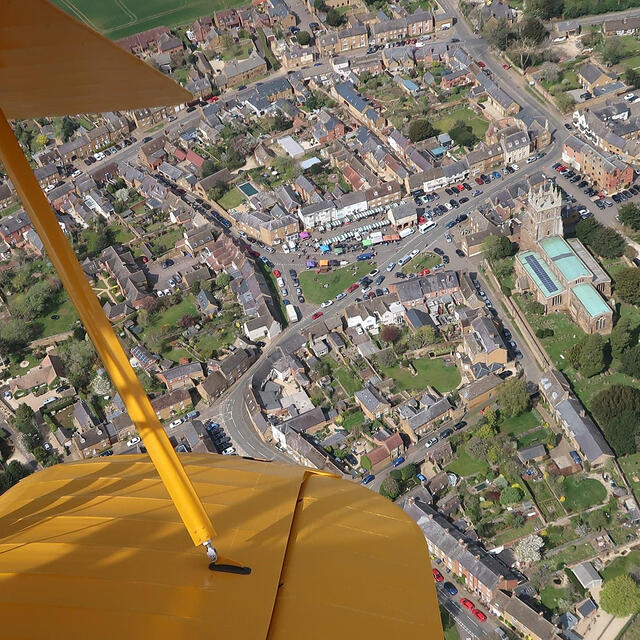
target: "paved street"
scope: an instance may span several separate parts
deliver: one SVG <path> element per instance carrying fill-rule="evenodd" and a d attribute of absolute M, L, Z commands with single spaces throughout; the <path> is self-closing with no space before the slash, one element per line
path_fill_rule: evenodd
<path fill-rule="evenodd" d="M 487 608 L 478 601 L 478 598 L 468 592 L 460 585 L 455 580 L 452 574 L 447 574 L 443 568 L 441 571 L 441 565 L 432 565 L 443 573 L 445 580 L 450 580 L 458 590 L 457 595 L 453 596 L 446 592 L 441 583 L 436 585 L 439 602 L 454 618 L 458 627 L 462 629 L 467 635 L 460 634 L 461 640 L 484 638 L 493 632 L 497 625 L 492 619 Z M 488 615 L 487 621 L 481 622 L 474 617 L 471 612 L 460 604 L 460 598 L 465 597 L 472 601 L 476 607 Z"/>

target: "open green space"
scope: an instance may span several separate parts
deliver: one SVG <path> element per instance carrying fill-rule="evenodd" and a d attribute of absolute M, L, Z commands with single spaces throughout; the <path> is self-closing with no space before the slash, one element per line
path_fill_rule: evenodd
<path fill-rule="evenodd" d="M 365 416 L 362 410 L 358 409 L 342 415 L 343 419 L 342 425 L 346 430 L 350 432 L 355 428 L 363 424 Z"/>
<path fill-rule="evenodd" d="M 42 327 L 42 332 L 39 337 L 47 337 L 72 330 L 75 322 L 78 318 L 76 311 L 66 293 L 62 291 L 58 295 L 59 302 L 50 306 L 42 317 L 36 319 L 36 323 Z"/>
<path fill-rule="evenodd" d="M 542 532 L 546 548 L 551 549 L 576 539 L 578 537 L 573 527 L 564 525 L 562 526 L 550 525 Z"/>
<path fill-rule="evenodd" d="M 556 588 L 552 586 L 548 586 L 540 591 L 540 596 L 542 604 L 548 609 L 555 612 L 559 610 L 558 603 L 559 600 L 569 600 L 570 597 L 567 589 L 563 588 Z"/>
<path fill-rule="evenodd" d="M 516 527 L 504 530 L 494 538 L 494 544 L 497 546 L 513 541 L 528 535 L 541 528 L 542 524 L 540 518 L 537 517 L 527 521 L 522 527 Z"/>
<path fill-rule="evenodd" d="M 461 380 L 458 370 L 455 366 L 446 366 L 441 358 L 430 359 L 426 358 L 412 360 L 412 364 L 418 374 L 413 376 L 410 370 L 399 365 L 392 367 L 380 368 L 385 377 L 394 379 L 396 388 L 409 391 L 424 390 L 427 386 L 431 386 L 442 394 L 456 388 Z"/>
<path fill-rule="evenodd" d="M 155 238 L 151 242 L 151 247 L 152 251 L 156 257 L 160 256 L 174 248 L 175 244 L 182 236 L 182 231 L 179 227 L 178 229 L 171 229 L 164 234 Z"/>
<path fill-rule="evenodd" d="M 636 499 L 640 499 L 640 453 L 628 455 L 619 459 L 619 463 L 636 498 Z"/>
<path fill-rule="evenodd" d="M 470 108 L 464 108 L 455 110 L 444 116 L 433 121 L 434 128 L 441 132 L 448 132 L 455 127 L 456 121 L 462 121 L 471 127 L 475 136 L 482 140 L 490 123 L 477 115 Z"/>
<path fill-rule="evenodd" d="M 251 40 L 246 40 L 234 44 L 222 52 L 222 59 L 226 61 L 235 60 L 240 60 L 248 58 L 253 49 L 253 44 Z"/>
<path fill-rule="evenodd" d="M 614 560 L 601 571 L 601 575 L 605 581 L 626 573 L 630 573 L 639 569 L 640 569 L 640 551 L 632 551 L 625 556 L 618 557 Z"/>
<path fill-rule="evenodd" d="M 463 444 L 456 451 L 457 459 L 446 466 L 446 470 L 454 473 L 462 477 L 468 477 L 480 473 L 484 474 L 488 472 L 489 468 L 488 464 L 484 461 L 480 459 L 471 457 L 466 451 Z"/>
<path fill-rule="evenodd" d="M 500 432 L 513 436 L 517 436 L 541 424 L 542 421 L 540 416 L 536 410 L 533 409 L 518 416 L 511 417 L 502 421 L 500 425 Z"/>
<path fill-rule="evenodd" d="M 280 66 L 271 49 L 267 42 L 266 37 L 262 28 L 257 28 L 257 34 L 259 39 L 262 45 L 262 50 L 269 65 L 271 70 L 277 70 Z"/>
<path fill-rule="evenodd" d="M 191 359 L 192 355 L 187 351 L 183 347 L 175 346 L 163 352 L 163 357 L 176 363 L 179 363 L 180 359 L 185 358 Z"/>
<path fill-rule="evenodd" d="M 420 254 L 403 266 L 401 270 L 404 274 L 417 273 L 426 268 L 431 269 L 442 261 L 438 255 L 433 253 L 427 253 L 425 254 Z"/>
<path fill-rule="evenodd" d="M 316 304 L 335 298 L 335 296 L 344 291 L 352 284 L 368 273 L 373 267 L 368 261 L 363 261 L 341 268 L 332 270 L 326 273 L 316 273 L 316 270 L 310 270 L 299 272 L 299 280 L 305 297 L 308 302 Z"/>
<path fill-rule="evenodd" d="M 554 566 L 559 569 L 564 565 L 574 565 L 594 556 L 595 552 L 594 548 L 589 542 L 576 545 L 570 545 L 562 549 L 557 553 L 556 553 L 548 558 L 555 563 Z"/>
<path fill-rule="evenodd" d="M 0 217 L 4 217 L 7 216 L 12 215 L 20 210 L 22 207 L 21 203 L 18 202 L 5 208 L 0 210 Z"/>
<path fill-rule="evenodd" d="M 563 483 L 563 489 L 565 498 L 564 505 L 570 511 L 581 510 L 600 503 L 605 500 L 607 493 L 605 488 L 600 481 L 593 478 L 586 478 L 578 476 L 568 476 Z"/>
<path fill-rule="evenodd" d="M 194 296 L 190 295 L 184 297 L 180 303 L 171 306 L 164 310 L 152 315 L 147 328 L 154 328 L 165 327 L 172 329 L 176 327 L 179 319 L 185 315 L 199 316 L 194 301 Z"/>
<path fill-rule="evenodd" d="M 241 205 L 244 201 L 244 197 L 240 191 L 234 186 L 223 195 L 218 202 L 226 211 L 236 208 Z"/>
<path fill-rule="evenodd" d="M 71 15 L 111 38 L 115 40 L 155 27 L 163 25 L 171 27 L 188 23 L 203 15 L 212 15 L 215 11 L 226 8 L 233 8 L 246 5 L 246 0 L 193 0 L 178 2 L 174 0 L 54 0 L 55 4 Z"/>
<path fill-rule="evenodd" d="M 196 347 L 202 356 L 206 358 L 212 357 L 213 352 L 218 351 L 228 346 L 234 342 L 236 336 L 233 325 L 225 325 L 212 328 L 212 332 L 204 332 L 197 338 Z"/>
<path fill-rule="evenodd" d="M 344 366 L 334 369 L 333 374 L 337 379 L 347 394 L 352 395 L 356 391 L 362 388 L 362 381 L 351 368 Z"/>
<path fill-rule="evenodd" d="M 547 438 L 548 430 L 544 428 L 539 428 L 541 429 L 536 429 L 522 436 L 517 438 L 517 445 L 518 449 L 520 449 L 528 447 L 545 442 Z"/>

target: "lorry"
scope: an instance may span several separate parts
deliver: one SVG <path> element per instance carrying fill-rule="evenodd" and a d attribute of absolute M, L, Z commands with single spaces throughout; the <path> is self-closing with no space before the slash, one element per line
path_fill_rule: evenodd
<path fill-rule="evenodd" d="M 298 310 L 291 304 L 285 304 L 285 308 L 288 320 L 291 323 L 297 322 L 299 319 Z"/>
<path fill-rule="evenodd" d="M 403 239 L 414 233 L 415 233 L 415 229 L 412 227 L 408 227 L 399 231 L 399 235 L 401 239 Z"/>
<path fill-rule="evenodd" d="M 363 261 L 370 260 L 374 257 L 374 253 L 372 252 L 366 252 L 368 253 L 364 253 L 357 256 L 357 261 Z"/>

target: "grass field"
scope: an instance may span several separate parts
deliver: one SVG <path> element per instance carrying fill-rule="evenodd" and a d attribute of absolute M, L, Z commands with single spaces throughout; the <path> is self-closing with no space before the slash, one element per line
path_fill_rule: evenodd
<path fill-rule="evenodd" d="M 440 358 L 432 359 L 424 358 L 411 361 L 418 374 L 414 377 L 409 370 L 400 366 L 381 368 L 386 377 L 394 379 L 396 388 L 403 390 L 423 390 L 428 385 L 433 386 L 440 394 L 445 393 L 457 387 L 460 382 L 460 375 L 456 366 L 446 366 Z"/>
<path fill-rule="evenodd" d="M 461 120 L 471 127 L 475 136 L 481 139 L 483 139 L 489 125 L 488 121 L 476 115 L 471 109 L 465 108 L 458 109 L 438 119 L 434 120 L 433 124 L 434 128 L 441 132 L 448 132 L 454 128 L 456 121 Z"/>
<path fill-rule="evenodd" d="M 501 432 L 509 435 L 516 436 L 528 431 L 541 424 L 541 416 L 533 409 L 523 414 L 506 419 L 501 422 L 500 427 Z"/>
<path fill-rule="evenodd" d="M 333 371 L 333 374 L 337 379 L 347 394 L 352 395 L 356 391 L 362 388 L 363 384 L 361 379 L 354 373 L 352 369 L 344 366 L 338 368 Z"/>
<path fill-rule="evenodd" d="M 456 452 L 458 458 L 446 466 L 446 470 L 454 473 L 462 477 L 468 477 L 480 473 L 486 473 L 489 469 L 488 464 L 482 460 L 470 457 L 463 446 L 459 446 Z"/>
<path fill-rule="evenodd" d="M 372 267 L 368 261 L 357 262 L 353 265 L 339 269 L 335 269 L 327 273 L 317 274 L 315 270 L 304 271 L 299 273 L 299 278 L 304 295 L 307 301 L 311 303 L 318 304 L 326 300 L 332 299 L 370 271 Z M 355 266 L 356 273 L 353 272 Z M 324 285 L 328 285 L 325 289 Z"/>
<path fill-rule="evenodd" d="M 86 23 L 93 28 L 114 40 L 126 37 L 144 30 L 163 25 L 171 27 L 188 23 L 203 15 L 210 15 L 217 10 L 247 5 L 246 0 L 53 0 L 55 4 L 76 18 Z"/>
<path fill-rule="evenodd" d="M 606 497 L 606 490 L 602 483 L 595 479 L 591 478 L 582 478 L 574 476 L 566 477 L 564 484 L 565 501 L 563 506 L 572 511 L 584 509 L 604 501 Z"/>
<path fill-rule="evenodd" d="M 568 600 L 570 596 L 567 589 L 559 588 L 555 588 L 551 586 L 546 586 L 540 593 L 541 603 L 550 610 L 553 611 L 558 611 L 558 600 Z"/>
<path fill-rule="evenodd" d="M 218 202 L 225 210 L 228 210 L 236 208 L 244 202 L 244 198 L 242 194 L 236 187 L 233 187 L 223 195 Z"/>
<path fill-rule="evenodd" d="M 632 551 L 625 556 L 617 558 L 601 571 L 602 576 L 605 581 L 626 573 L 637 570 L 640 566 L 640 551 Z"/>
<path fill-rule="evenodd" d="M 413 259 L 408 263 L 404 265 L 401 271 L 406 274 L 413 273 L 417 273 L 426 268 L 430 269 L 437 264 L 443 261 L 437 254 L 429 253 L 424 254 L 420 254 Z"/>
<path fill-rule="evenodd" d="M 166 327 L 171 330 L 176 327 L 179 319 L 184 315 L 190 315 L 198 317 L 198 313 L 194 303 L 194 296 L 189 295 L 184 297 L 180 303 L 169 307 L 165 310 L 152 315 L 148 327 L 148 329 Z"/>
<path fill-rule="evenodd" d="M 355 427 L 362 425 L 364 421 L 364 413 L 359 409 L 346 414 L 344 413 L 342 426 L 349 432 Z"/>

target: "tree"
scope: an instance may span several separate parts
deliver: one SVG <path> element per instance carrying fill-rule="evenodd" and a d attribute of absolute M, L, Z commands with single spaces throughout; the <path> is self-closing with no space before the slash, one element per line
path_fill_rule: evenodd
<path fill-rule="evenodd" d="M 543 20 L 548 20 L 554 17 L 559 17 L 563 15 L 564 4 L 564 0 L 528 0 L 526 4 L 526 13 L 530 15 L 535 16 Z"/>
<path fill-rule="evenodd" d="M 591 377 L 600 373 L 606 368 L 605 357 L 605 339 L 599 334 L 591 334 L 593 335 L 584 336 L 568 349 L 567 354 L 567 358 L 570 364 L 586 377 Z"/>
<path fill-rule="evenodd" d="M 526 388 L 526 383 L 524 379 L 514 379 L 509 380 L 503 385 L 499 395 L 499 401 L 501 412 L 507 417 L 511 417 L 520 415 L 525 412 L 530 408 L 530 396 Z"/>
<path fill-rule="evenodd" d="M 127 188 L 123 188 L 118 190 L 117 190 L 115 194 L 114 195 L 116 199 L 120 201 L 125 202 L 128 200 L 129 196 L 129 189 Z"/>
<path fill-rule="evenodd" d="M 54 118 L 54 129 L 56 137 L 66 143 L 72 136 L 75 131 L 79 128 L 79 124 L 67 116 L 62 117 L 64 118 Z"/>
<path fill-rule="evenodd" d="M 459 119 L 454 125 L 454 127 L 450 129 L 449 134 L 456 144 L 462 147 L 472 148 L 478 139 L 473 132 L 473 130 L 470 125 Z"/>
<path fill-rule="evenodd" d="M 343 24 L 347 20 L 344 16 L 334 8 L 330 8 L 327 12 L 326 17 L 326 21 L 328 25 L 333 27 L 337 27 Z"/>
<path fill-rule="evenodd" d="M 464 499 L 464 507 L 465 511 L 468 516 L 473 522 L 477 522 L 481 517 L 480 500 L 478 494 L 468 494 Z"/>
<path fill-rule="evenodd" d="M 489 442 L 473 435 L 466 444 L 465 449 L 467 453 L 470 457 L 486 461 L 489 447 Z"/>
<path fill-rule="evenodd" d="M 628 349 L 621 355 L 622 367 L 622 371 L 628 375 L 635 378 L 640 377 L 640 345 L 636 345 Z"/>
<path fill-rule="evenodd" d="M 279 111 L 274 117 L 273 122 L 273 129 L 276 131 L 285 131 L 292 127 L 293 121 L 290 119 L 283 113 Z"/>
<path fill-rule="evenodd" d="M 590 407 L 607 440 L 618 456 L 636 452 L 636 436 L 640 422 L 640 390 L 627 385 L 611 385 L 598 393 L 594 396 Z"/>
<path fill-rule="evenodd" d="M 517 487 L 510 486 L 502 490 L 500 496 L 500 505 L 506 506 L 518 503 L 521 501 L 524 495 L 523 491 Z"/>
<path fill-rule="evenodd" d="M 33 337 L 34 333 L 32 325 L 16 318 L 11 318 L 0 323 L 0 354 L 5 357 L 22 352 Z"/>
<path fill-rule="evenodd" d="M 613 229 L 602 225 L 594 218 L 588 218 L 579 222 L 576 226 L 576 233 L 579 239 L 589 246 L 599 255 L 606 258 L 615 258 L 623 255 L 626 244 L 623 237 L 619 233 Z"/>
<path fill-rule="evenodd" d="M 620 222 L 630 227 L 635 231 L 640 230 L 640 206 L 632 202 L 628 202 L 619 208 L 618 214 L 618 218 Z"/>
<path fill-rule="evenodd" d="M 540 536 L 532 534 L 520 540 L 515 547 L 514 550 L 516 556 L 521 563 L 528 564 L 534 564 L 539 562 L 542 556 L 540 550 L 544 545 L 544 541 Z"/>
<path fill-rule="evenodd" d="M 424 119 L 415 119 L 410 124 L 408 134 L 411 141 L 414 142 L 418 142 L 436 135 L 436 131 L 430 122 Z"/>
<path fill-rule="evenodd" d="M 613 36 L 605 39 L 601 49 L 601 57 L 604 62 L 612 65 L 617 64 L 624 56 L 626 51 L 624 41 L 619 36 Z"/>
<path fill-rule="evenodd" d="M 27 433 L 33 429 L 35 412 L 28 404 L 21 403 L 16 410 L 11 422 L 15 428 L 22 433 Z"/>
<path fill-rule="evenodd" d="M 630 68 L 625 71 L 624 77 L 626 84 L 630 85 L 634 89 L 640 88 L 640 71 Z"/>
<path fill-rule="evenodd" d="M 563 92 L 556 95 L 554 99 L 559 110 L 563 112 L 569 111 L 575 104 L 575 99 L 568 93 Z"/>
<path fill-rule="evenodd" d="M 196 316 L 189 314 L 184 314 L 178 321 L 178 325 L 182 328 L 186 328 L 195 325 L 198 319 Z"/>
<path fill-rule="evenodd" d="M 543 23 L 536 17 L 527 17 L 520 23 L 518 23 L 520 37 L 530 41 L 535 44 L 541 43 L 547 37 L 548 32 Z"/>
<path fill-rule="evenodd" d="M 600 594 L 600 604 L 603 610 L 616 617 L 625 617 L 637 613 L 640 609 L 640 589 L 633 578 L 628 574 L 624 574 L 605 581 Z"/>
<path fill-rule="evenodd" d="M 228 286 L 231 281 L 231 276 L 225 272 L 220 272 L 216 278 L 216 287 L 220 289 L 224 289 Z"/>
<path fill-rule="evenodd" d="M 482 30 L 482 37 L 494 46 L 502 51 L 506 50 L 513 36 L 510 23 L 504 17 L 496 20 L 494 19 L 488 21 L 484 26 Z"/>
<path fill-rule="evenodd" d="M 401 469 L 401 478 L 403 481 L 407 481 L 415 477 L 418 472 L 418 468 L 416 464 L 412 463 L 408 463 L 403 467 Z"/>
<path fill-rule="evenodd" d="M 299 45 L 306 46 L 310 44 L 311 40 L 311 36 L 307 31 L 301 30 L 296 35 L 296 39 Z"/>
<path fill-rule="evenodd" d="M 612 358 L 620 358 L 625 350 L 631 346 L 634 340 L 634 336 L 632 332 L 633 327 L 629 317 L 623 317 L 618 320 L 611 333 L 609 339 L 611 350 Z"/>
<path fill-rule="evenodd" d="M 376 364 L 382 368 L 389 368 L 395 366 L 397 363 L 397 359 L 391 348 L 388 348 L 381 351 L 375 356 Z"/>
<path fill-rule="evenodd" d="M 400 485 L 397 480 L 389 476 L 387 476 L 382 482 L 379 490 L 380 494 L 394 501 L 401 493 Z"/>
<path fill-rule="evenodd" d="M 212 174 L 219 170 L 218 164 L 214 161 L 210 159 L 205 159 L 202 165 L 201 170 L 201 175 L 203 178 L 207 177 Z"/>
<path fill-rule="evenodd" d="M 503 259 L 514 255 L 516 249 L 512 242 L 505 236 L 497 236 L 491 235 L 485 239 L 482 246 L 485 257 L 490 261 Z"/>
<path fill-rule="evenodd" d="M 640 270 L 636 267 L 628 267 L 616 272 L 615 279 L 615 291 L 620 300 L 636 306 L 640 306 Z"/>
<path fill-rule="evenodd" d="M 538 75 L 541 81 L 547 82 L 551 84 L 555 84 L 559 81 L 562 71 L 560 66 L 556 63 L 552 62 L 544 62 L 539 70 Z"/>
<path fill-rule="evenodd" d="M 485 423 L 477 427 L 474 433 L 475 436 L 481 439 L 488 441 L 492 441 L 497 434 L 497 426 L 486 421 Z M 486 410 L 489 411 L 489 409 Z"/>
<path fill-rule="evenodd" d="M 384 325 L 381 331 L 381 336 L 382 340 L 388 343 L 395 343 L 400 337 L 402 333 L 398 327 L 394 325 Z"/>
<path fill-rule="evenodd" d="M 429 326 L 425 326 L 419 328 L 415 331 L 413 336 L 415 343 L 422 347 L 430 345 L 436 343 L 436 333 L 433 327 Z"/>
<path fill-rule="evenodd" d="M 78 341 L 71 339 L 61 345 L 58 351 L 65 368 L 66 375 L 72 385 L 77 388 L 86 388 L 90 381 L 92 369 L 96 358 L 95 352 L 91 343 L 87 341 Z"/>
<path fill-rule="evenodd" d="M 137 314 L 136 322 L 140 327 L 145 328 L 148 326 L 150 318 L 148 310 L 144 309 L 140 309 Z"/>
<path fill-rule="evenodd" d="M 605 514 L 605 511 L 601 509 L 597 509 L 588 513 L 587 517 L 588 521 L 588 525 L 591 529 L 596 531 L 601 530 L 607 527 L 609 523 L 609 521 Z"/>

